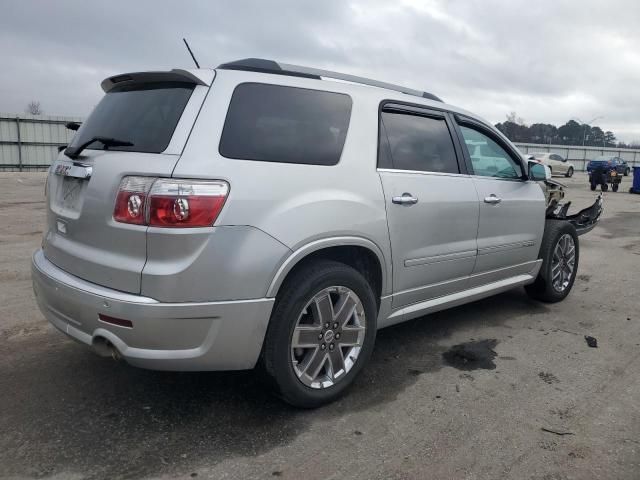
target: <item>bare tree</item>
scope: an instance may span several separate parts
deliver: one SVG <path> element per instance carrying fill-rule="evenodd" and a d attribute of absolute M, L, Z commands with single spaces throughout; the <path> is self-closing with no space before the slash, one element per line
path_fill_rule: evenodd
<path fill-rule="evenodd" d="M 42 115 L 43 113 L 40 102 L 35 100 L 31 100 L 33 101 L 29 102 L 24 112 L 34 115 Z"/>
<path fill-rule="evenodd" d="M 521 117 L 517 116 L 516 112 L 512 111 L 506 116 L 508 122 L 511 122 L 521 126 L 525 126 L 525 120 Z"/>

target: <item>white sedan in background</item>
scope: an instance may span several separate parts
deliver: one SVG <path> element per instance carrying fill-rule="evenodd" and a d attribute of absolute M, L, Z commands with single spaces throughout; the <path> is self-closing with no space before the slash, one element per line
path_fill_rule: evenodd
<path fill-rule="evenodd" d="M 546 165 L 551 169 L 552 175 L 563 175 L 566 177 L 571 177 L 575 170 L 574 165 L 558 154 L 552 153 L 531 153 L 526 156 L 532 156 L 536 160 Z"/>

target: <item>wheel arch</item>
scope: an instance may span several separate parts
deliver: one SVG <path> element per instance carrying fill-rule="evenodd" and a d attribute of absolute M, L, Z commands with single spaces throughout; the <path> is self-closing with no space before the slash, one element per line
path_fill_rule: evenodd
<path fill-rule="evenodd" d="M 382 251 L 373 241 L 360 237 L 334 237 L 312 241 L 295 250 L 282 264 L 278 269 L 267 291 L 267 297 L 275 297 L 286 279 L 295 269 L 316 258 L 325 258 L 340 261 L 353 267 L 365 276 L 373 287 L 377 302 L 381 302 L 379 298 L 387 293 L 388 285 L 388 264 Z"/>

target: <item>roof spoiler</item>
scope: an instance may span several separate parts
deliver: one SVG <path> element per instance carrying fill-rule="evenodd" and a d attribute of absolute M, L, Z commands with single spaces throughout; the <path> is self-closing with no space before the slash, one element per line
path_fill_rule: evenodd
<path fill-rule="evenodd" d="M 189 71 L 180 69 L 175 69 L 170 71 L 162 71 L 138 72 L 122 74 L 107 78 L 101 82 L 101 86 L 104 92 L 107 93 L 117 86 L 159 82 L 173 82 L 197 85 L 209 86 L 205 81 Z"/>

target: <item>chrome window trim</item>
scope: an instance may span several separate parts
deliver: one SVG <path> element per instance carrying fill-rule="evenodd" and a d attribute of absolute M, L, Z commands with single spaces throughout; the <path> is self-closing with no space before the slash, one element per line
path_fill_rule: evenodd
<path fill-rule="evenodd" d="M 488 180 L 500 181 L 521 182 L 526 182 L 530 181 L 530 180 L 517 177 L 512 178 L 494 177 L 473 174 L 468 176 L 472 177 L 470 178 Z"/>
<path fill-rule="evenodd" d="M 377 168 L 377 172 L 398 173 L 418 174 L 423 175 L 443 176 L 454 177 L 460 177 L 469 178 L 470 176 L 469 174 L 457 173 L 440 172 L 430 171 L 406 170 L 401 169 L 383 168 Z"/>

